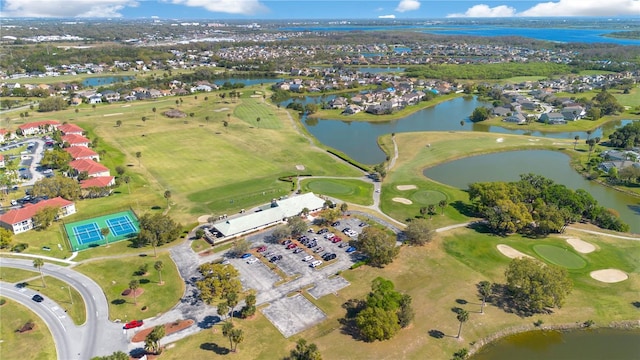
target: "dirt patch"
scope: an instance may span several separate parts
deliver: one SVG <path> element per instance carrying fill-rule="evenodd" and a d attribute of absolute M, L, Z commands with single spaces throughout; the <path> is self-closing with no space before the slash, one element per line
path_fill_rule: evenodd
<path fill-rule="evenodd" d="M 407 205 L 411 205 L 413 202 L 410 200 L 405 198 L 395 197 L 392 200 L 395 202 L 401 203 Z"/>
<path fill-rule="evenodd" d="M 595 246 L 589 243 L 577 238 L 567 238 L 566 241 L 577 251 L 584 254 L 589 253 L 590 253 L 596 250 Z"/>
<path fill-rule="evenodd" d="M 497 244 L 497 249 L 504 255 L 510 258 L 532 258 L 532 257 L 517 250 L 507 245 L 501 244 Z"/>
<path fill-rule="evenodd" d="M 590 275 L 593 279 L 603 282 L 608 283 L 614 283 L 623 281 L 628 279 L 628 275 L 622 271 L 617 269 L 602 269 L 604 270 L 599 270 L 591 272 Z"/>
<path fill-rule="evenodd" d="M 133 293 L 131 289 L 125 289 L 121 294 L 122 296 L 126 296 L 133 297 Z M 135 294 L 136 297 L 138 297 L 142 294 L 144 293 L 144 289 L 140 288 L 137 288 Z"/>
<path fill-rule="evenodd" d="M 165 329 L 165 336 L 166 336 L 184 329 L 188 328 L 194 324 L 194 320 L 189 319 L 187 320 L 183 320 L 169 323 L 164 325 Z M 131 342 L 143 342 L 148 334 L 153 330 L 153 327 L 146 329 L 142 330 L 134 335 Z"/>
<path fill-rule="evenodd" d="M 207 223 L 209 218 L 212 216 L 210 215 L 203 215 L 199 217 L 198 216 L 197 220 L 200 224 Z"/>
<path fill-rule="evenodd" d="M 398 190 L 403 191 L 416 189 L 418 187 L 415 185 L 398 185 L 397 188 Z"/>

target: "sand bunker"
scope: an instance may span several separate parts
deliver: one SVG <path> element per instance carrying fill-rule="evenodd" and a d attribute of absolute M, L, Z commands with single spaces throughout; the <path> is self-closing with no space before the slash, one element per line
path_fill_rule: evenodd
<path fill-rule="evenodd" d="M 123 113 L 112 113 L 110 114 L 104 114 L 103 117 L 107 117 L 114 116 L 123 115 Z"/>
<path fill-rule="evenodd" d="M 502 138 L 498 138 L 497 137 L 496 142 L 501 143 L 505 140 Z"/>
<path fill-rule="evenodd" d="M 593 279 L 603 282 L 608 283 L 614 283 L 623 281 L 628 279 L 628 275 L 622 271 L 617 269 L 602 269 L 604 270 L 599 270 L 591 272 L 590 275 Z"/>
<path fill-rule="evenodd" d="M 408 199 L 404 198 L 395 197 L 392 199 L 394 202 L 403 203 L 401 204 L 411 205 L 412 203 L 412 201 Z"/>
<path fill-rule="evenodd" d="M 416 189 L 418 187 L 415 185 L 398 185 L 397 188 L 398 190 L 403 191 Z"/>
<path fill-rule="evenodd" d="M 214 112 L 220 112 L 225 111 L 230 109 L 226 107 L 222 107 L 224 108 L 216 109 L 215 108 Z"/>
<path fill-rule="evenodd" d="M 567 238 L 566 241 L 577 251 L 581 253 L 590 253 L 596 250 L 595 246 L 589 243 L 577 238 Z"/>
<path fill-rule="evenodd" d="M 517 250 L 507 245 L 501 244 L 497 244 L 497 249 L 504 255 L 510 258 L 524 258 L 522 257 L 532 258 L 532 257 Z"/>

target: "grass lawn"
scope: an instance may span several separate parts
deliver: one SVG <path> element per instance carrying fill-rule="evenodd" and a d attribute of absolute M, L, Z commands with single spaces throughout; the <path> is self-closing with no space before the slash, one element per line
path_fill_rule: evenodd
<path fill-rule="evenodd" d="M 362 205 L 369 205 L 373 204 L 372 196 L 373 192 L 373 184 L 365 182 L 361 180 L 349 179 L 326 179 L 305 179 L 301 181 L 302 188 L 305 192 L 308 191 L 337 198 L 346 202 Z"/>
<path fill-rule="evenodd" d="M 81 325 L 85 323 L 86 319 L 86 307 L 83 299 L 79 292 L 75 288 L 71 287 L 65 282 L 49 276 L 44 276 L 46 287 L 42 287 L 42 282 L 40 278 L 34 279 L 26 285 L 33 290 L 37 291 L 50 298 L 64 309 L 76 325 Z M 70 298 L 69 291 L 72 293 Z M 73 298 L 73 304 L 71 301 Z"/>
<path fill-rule="evenodd" d="M 255 95 L 256 97 L 248 97 L 242 99 L 243 106 L 239 106 L 234 109 L 234 116 L 246 122 L 252 126 L 257 128 L 272 129 L 279 129 L 283 127 L 280 119 L 277 115 L 272 106 L 271 106 L 263 100 L 261 95 Z"/>
<path fill-rule="evenodd" d="M 565 149 L 572 143 L 568 140 L 541 138 L 531 138 L 508 135 L 472 132 L 429 132 L 425 133 L 397 133 L 395 137 L 398 147 L 398 159 L 394 168 L 390 170 L 383 182 L 383 189 L 381 195 L 381 208 L 384 213 L 400 221 L 406 221 L 420 215 L 420 208 L 432 204 L 436 205 L 437 213 L 431 220 L 434 228 L 461 222 L 469 220 L 467 209 L 468 196 L 464 191 L 429 180 L 422 173 L 424 169 L 438 164 L 467 156 L 471 154 L 476 155 L 493 152 L 522 149 Z M 449 205 L 445 208 L 444 216 L 440 216 L 442 210 L 437 205 L 443 197 Z M 393 201 L 396 197 L 412 200 L 411 206 Z M 417 189 L 405 190 L 399 190 L 398 185 L 415 185 Z M 503 142 L 497 142 L 497 138 L 502 138 Z"/>
<path fill-rule="evenodd" d="M 31 271 L 7 267 L 0 267 L 0 280 L 9 283 L 17 283 L 27 279 L 39 276 L 39 272 L 35 271 Z"/>
<path fill-rule="evenodd" d="M 624 113 L 623 115 L 607 116 L 601 118 L 595 121 L 584 119 L 575 121 L 571 121 L 566 124 L 560 125 L 553 125 L 532 121 L 531 123 L 521 125 L 502 121 L 503 117 L 494 117 L 477 124 L 480 126 L 498 126 L 509 129 L 516 130 L 521 130 L 531 132 L 539 131 L 546 132 L 570 132 L 594 130 L 599 127 L 611 122 L 612 123 L 621 120 L 635 118 L 632 116 Z"/>
<path fill-rule="evenodd" d="M 22 305 L 8 299 L 2 298 L 7 302 L 0 307 L 0 311 L 4 314 L 11 314 L 11 316 L 3 316 L 3 320 L 0 323 L 0 337 L 3 341 L 0 344 L 0 357 L 3 359 L 20 359 L 43 360 L 56 359 L 56 350 L 52 335 L 44 322 L 34 313 Z M 31 331 L 20 333 L 15 331 L 29 321 L 33 321 L 36 325 Z"/>
<path fill-rule="evenodd" d="M 547 262 L 569 269 L 579 269 L 584 267 L 587 262 L 577 254 L 565 247 L 564 248 L 553 245 L 538 244 L 533 247 L 534 252 Z"/>
<path fill-rule="evenodd" d="M 100 285 L 104 292 L 109 303 L 109 311 L 110 319 L 122 319 L 149 318 L 167 311 L 177 303 L 184 292 L 184 284 L 178 273 L 176 266 L 170 258 L 168 253 L 160 253 L 157 258 L 150 256 L 134 256 L 123 259 L 98 260 L 83 263 L 75 267 L 76 270 L 90 277 Z M 140 288 L 145 291 L 138 296 L 136 305 L 132 296 L 122 296 L 122 292 L 127 289 L 130 281 L 135 279 L 140 281 Z M 155 261 L 162 261 L 164 265 L 162 272 L 163 285 L 158 285 L 159 279 L 158 273 L 154 268 Z M 140 267 L 148 263 L 148 274 L 143 276 L 137 275 Z M 146 311 L 141 309 L 146 306 Z"/>

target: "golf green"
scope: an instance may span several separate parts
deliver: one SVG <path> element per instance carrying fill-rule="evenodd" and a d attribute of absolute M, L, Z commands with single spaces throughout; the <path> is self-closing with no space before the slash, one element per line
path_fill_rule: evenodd
<path fill-rule="evenodd" d="M 572 251 L 557 246 L 540 244 L 533 247 L 535 252 L 544 259 L 551 263 L 570 269 L 579 269 L 586 266 L 586 261 Z"/>
<path fill-rule="evenodd" d="M 432 190 L 421 190 L 411 194 L 410 199 L 414 202 L 423 205 L 428 205 L 433 204 L 437 205 L 441 200 L 445 200 L 447 199 L 446 195 L 438 191 Z"/>

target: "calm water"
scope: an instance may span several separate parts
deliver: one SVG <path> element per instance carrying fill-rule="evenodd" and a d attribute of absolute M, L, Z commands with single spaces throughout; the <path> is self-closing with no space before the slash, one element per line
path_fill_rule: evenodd
<path fill-rule="evenodd" d="M 232 84 L 241 83 L 245 84 L 245 86 L 249 86 L 261 84 L 275 83 L 284 80 L 280 78 L 228 78 L 226 79 L 219 79 L 214 81 L 214 84 L 220 86 L 227 82 Z"/>
<path fill-rule="evenodd" d="M 85 87 L 91 86 L 95 87 L 108 85 L 119 82 L 123 82 L 128 81 L 135 78 L 132 76 L 108 76 L 106 77 L 93 77 L 87 78 L 81 83 Z"/>
<path fill-rule="evenodd" d="M 597 329 L 593 330 L 564 332 L 550 331 L 533 331 L 507 337 L 489 345 L 480 352 L 472 357 L 471 360 L 565 360 L 636 360 L 640 358 L 640 331 L 627 331 L 612 329 Z"/>
<path fill-rule="evenodd" d="M 551 179 L 572 189 L 583 189 L 590 193 L 602 206 L 614 209 L 619 212 L 621 219 L 630 225 L 630 232 L 640 233 L 640 200 L 632 198 L 612 189 L 587 180 L 571 168 L 569 164 L 569 156 L 560 152 L 545 150 L 528 150 L 524 151 L 511 151 L 470 157 L 452 161 L 424 170 L 423 175 L 438 182 L 466 190 L 470 183 L 477 182 L 504 181 L 519 181 L 519 175 L 525 173 L 535 173 Z"/>

